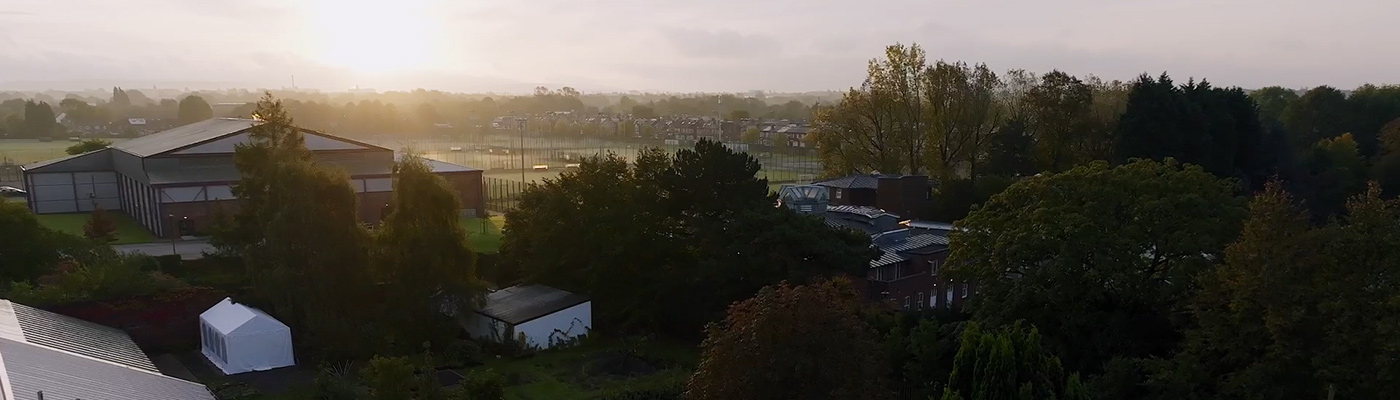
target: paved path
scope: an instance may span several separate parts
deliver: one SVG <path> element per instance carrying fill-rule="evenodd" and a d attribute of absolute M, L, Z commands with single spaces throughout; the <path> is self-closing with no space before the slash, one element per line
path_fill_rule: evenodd
<path fill-rule="evenodd" d="M 150 256 L 163 256 L 177 254 L 184 260 L 202 259 L 204 252 L 214 252 L 215 248 L 202 238 L 192 240 L 176 240 L 173 245 L 170 241 L 112 245 L 113 248 L 124 253 L 138 253 Z"/>

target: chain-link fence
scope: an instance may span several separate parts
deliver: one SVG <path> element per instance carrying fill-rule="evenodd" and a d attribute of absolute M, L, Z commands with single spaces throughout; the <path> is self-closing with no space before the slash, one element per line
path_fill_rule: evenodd
<path fill-rule="evenodd" d="M 483 192 L 489 212 L 502 212 L 515 206 L 518 195 L 527 185 L 558 176 L 562 172 L 576 167 L 586 157 L 613 153 L 631 162 L 646 148 L 658 148 L 672 153 L 683 148 L 690 148 L 694 144 L 671 140 L 623 138 L 576 137 L 534 134 L 520 131 L 498 131 L 486 134 L 466 136 L 455 139 L 418 139 L 410 140 L 371 138 L 370 143 L 398 150 L 418 153 L 428 158 L 476 168 L 483 169 Z M 771 149 L 765 146 L 754 146 L 743 144 L 727 144 L 732 149 L 750 154 L 762 164 L 757 176 L 766 179 L 775 186 L 784 183 L 809 182 L 821 174 L 822 166 L 814 151 L 804 148 Z"/>

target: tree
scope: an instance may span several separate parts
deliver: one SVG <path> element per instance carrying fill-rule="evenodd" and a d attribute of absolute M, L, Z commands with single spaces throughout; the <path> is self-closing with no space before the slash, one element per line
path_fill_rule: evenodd
<path fill-rule="evenodd" d="M 90 240 L 102 243 L 109 243 L 117 239 L 115 225 L 111 219 L 107 217 L 104 207 L 95 204 L 88 220 L 83 228 L 84 236 Z"/>
<path fill-rule="evenodd" d="M 0 282 L 23 281 L 31 281 L 51 271 L 60 258 L 60 245 L 66 235 L 49 229 L 40 224 L 34 214 L 21 203 L 0 201 L 0 242 L 0 259 L 4 260 L 5 268 L 0 268 Z"/>
<path fill-rule="evenodd" d="M 365 328 L 374 324 L 377 313 L 363 294 L 371 290 L 368 266 L 371 237 L 359 222 L 357 198 L 345 173 L 316 165 L 311 152 L 306 148 L 303 135 L 287 114 L 281 102 L 265 93 L 254 114 L 262 123 L 250 129 L 249 142 L 235 146 L 234 163 L 240 173 L 240 179 L 232 188 L 240 204 L 230 227 L 221 228 L 212 242 L 241 256 L 253 284 L 252 299 L 300 333 L 297 337 L 305 346 L 328 358 L 364 356 L 369 347 L 366 343 L 369 333 Z M 343 318 L 354 314 L 359 318 Z"/>
<path fill-rule="evenodd" d="M 1201 293 L 1193 299 L 1193 312 L 1198 326 L 1189 331 L 1182 351 L 1158 372 L 1158 380 L 1165 384 L 1162 397 L 1286 399 L 1300 396 L 1374 399 L 1387 398 L 1400 389 L 1400 367 L 1393 362 L 1400 354 L 1394 343 L 1400 342 L 1400 281 L 1392 272 L 1400 253 L 1400 202 L 1382 199 L 1377 185 L 1350 200 L 1347 215 L 1325 226 L 1311 226 L 1306 216 L 1279 184 L 1273 182 L 1251 202 L 1249 214 L 1238 239 L 1226 249 L 1223 265 L 1203 276 Z"/>
<path fill-rule="evenodd" d="M 717 399 L 814 399 L 818 398 L 869 399 L 883 398 L 885 390 L 883 364 L 875 342 L 874 333 L 859 317 L 860 300 L 847 280 L 834 280 L 803 286 L 791 286 L 785 283 L 763 288 L 752 298 L 732 305 L 723 321 L 707 325 L 700 365 L 688 383 L 685 398 L 698 400 Z"/>
<path fill-rule="evenodd" d="M 760 130 L 755 126 L 751 126 L 746 128 L 741 135 L 740 140 L 742 143 L 749 144 L 753 144 L 758 143 L 760 136 Z"/>
<path fill-rule="evenodd" d="M 1133 84 L 1126 110 L 1118 123 L 1118 138 L 1114 159 L 1121 161 L 1137 158 L 1163 159 L 1168 157 L 1203 166 L 1207 170 L 1221 177 L 1243 176 L 1256 186 L 1276 173 L 1273 165 L 1269 165 L 1261 155 L 1271 150 L 1262 146 L 1264 132 L 1253 103 L 1240 88 L 1215 88 L 1205 81 L 1177 86 L 1164 74 L 1158 80 L 1143 74 Z"/>
<path fill-rule="evenodd" d="M 55 119 L 56 117 L 48 103 L 28 101 L 24 106 L 24 131 L 27 136 L 35 138 L 52 136 L 59 127 Z"/>
<path fill-rule="evenodd" d="M 1090 112 L 1093 106 L 1093 89 L 1076 77 L 1056 70 L 1042 76 L 1040 82 L 1026 91 L 1025 106 L 1027 126 L 1035 140 L 1035 156 L 1039 170 L 1052 171 L 1062 171 L 1088 158 L 1075 153 L 1074 149 L 1081 147 L 1078 142 L 1088 137 L 1086 133 L 1090 126 Z"/>
<path fill-rule="evenodd" d="M 1261 118 L 1268 120 L 1281 120 L 1285 110 L 1295 101 L 1299 98 L 1297 91 L 1279 86 L 1269 86 L 1249 92 L 1249 95 L 1258 106 L 1258 111 Z"/>
<path fill-rule="evenodd" d="M 1194 291 L 1193 276 L 1207 269 L 1238 227 L 1243 211 L 1232 182 L 1212 176 L 1197 166 L 1179 164 L 1173 160 L 1158 162 L 1139 160 L 1116 168 L 1098 161 L 1056 174 L 1043 174 L 1018 181 L 957 223 L 960 230 L 951 233 L 951 255 L 945 264 L 953 275 L 970 281 L 979 289 L 972 308 L 978 320 L 995 327 L 1023 320 L 1045 329 L 1047 346 L 1062 357 L 1073 370 L 1093 372 L 1114 355 L 1142 356 L 1161 355 L 1173 346 L 1177 330 L 1171 317 L 1182 311 L 1183 300 Z"/>
<path fill-rule="evenodd" d="M 85 139 L 77 144 L 70 146 L 65 149 L 65 152 L 70 155 L 74 155 L 81 154 L 106 148 L 111 145 L 111 142 L 103 139 Z"/>
<path fill-rule="evenodd" d="M 632 107 L 631 111 L 632 115 L 636 118 L 643 119 L 652 119 L 657 117 L 656 111 L 652 107 L 643 105 L 637 105 Z"/>
<path fill-rule="evenodd" d="M 851 88 L 835 106 L 814 111 L 813 141 L 829 175 L 841 175 L 856 172 L 880 171 L 890 173 L 920 174 L 926 166 L 924 158 L 926 143 L 930 143 L 929 125 L 927 119 L 931 117 L 923 96 L 931 82 L 924 51 L 916 44 L 908 46 L 897 44 L 885 47 L 885 58 L 869 60 L 867 77 L 859 89 Z"/>
<path fill-rule="evenodd" d="M 922 73 L 923 87 L 920 91 L 923 103 L 928 105 L 925 115 L 928 132 L 919 134 L 928 135 L 927 142 L 931 149 L 932 156 L 928 170 L 946 181 L 958 177 L 964 177 L 975 182 L 977 174 L 976 166 L 1002 119 L 1002 110 L 995 97 L 995 91 L 1001 84 L 998 77 L 983 64 L 971 68 L 963 63 L 950 64 L 940 61 Z"/>
<path fill-rule="evenodd" d="M 211 106 L 201 97 L 197 95 L 190 95 L 180 100 L 178 104 L 178 120 L 180 124 L 188 124 L 213 118 L 213 114 Z"/>
<path fill-rule="evenodd" d="M 1347 127 L 1347 131 L 1354 134 L 1359 145 L 1361 154 L 1365 156 L 1370 156 L 1378 153 L 1378 138 L 1384 125 L 1400 116 L 1400 85 L 1392 85 L 1380 86 L 1365 84 L 1352 91 L 1347 99 L 1350 114 Z"/>
<path fill-rule="evenodd" d="M 1345 94 L 1331 86 L 1319 86 L 1309 90 L 1284 109 L 1281 120 L 1290 135 L 1291 141 L 1297 149 L 1304 149 L 1322 139 L 1334 137 L 1347 132 L 1347 125 L 1350 118 L 1349 106 Z"/>
<path fill-rule="evenodd" d="M 692 149 L 683 149 L 670 155 L 654 149 L 643 151 L 631 166 L 615 154 L 583 159 L 579 168 L 522 192 L 518 208 L 507 213 L 501 255 L 504 265 L 522 271 L 526 280 L 590 295 L 601 310 L 594 319 L 620 329 L 644 329 L 686 334 L 721 316 L 726 305 L 747 297 L 762 286 L 785 280 L 803 282 L 822 276 L 862 273 L 873 255 L 865 236 L 829 228 L 820 220 L 775 206 L 766 181 L 754 177 L 760 164 L 746 153 L 737 153 L 716 142 L 701 139 Z"/>
<path fill-rule="evenodd" d="M 1087 394 L 1080 390 L 1071 391 L 1068 386 L 1079 385 L 1078 375 L 1074 374 L 1067 378 L 1058 358 L 1042 348 L 1040 334 L 1036 328 L 1018 322 L 998 330 L 983 331 L 977 323 L 971 323 L 963 330 L 961 343 L 957 352 L 947 386 L 942 395 L 942 400 L 967 399 L 1035 399 L 1039 400 L 1062 399 L 1088 400 Z"/>
<path fill-rule="evenodd" d="M 730 112 L 729 117 L 730 120 L 737 121 L 747 119 L 751 117 L 749 111 L 740 109 L 741 110 L 734 110 Z"/>
<path fill-rule="evenodd" d="M 475 277 L 475 255 L 466 243 L 466 233 L 460 222 L 459 200 L 443 178 L 433 173 L 431 167 L 419 156 L 409 155 L 396 165 L 394 185 L 389 213 L 375 234 L 376 274 L 386 293 L 384 307 L 395 311 L 386 315 L 395 342 L 405 351 L 410 351 L 426 342 L 445 349 L 461 328 L 440 312 L 444 298 L 457 310 L 465 312 L 479 305 L 483 289 Z"/>

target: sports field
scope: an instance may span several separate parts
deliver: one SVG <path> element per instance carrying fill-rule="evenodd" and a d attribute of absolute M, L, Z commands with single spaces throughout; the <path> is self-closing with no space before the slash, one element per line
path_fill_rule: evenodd
<path fill-rule="evenodd" d="M 7 164 L 20 165 L 66 156 L 65 149 L 77 143 L 69 140 L 57 140 L 46 142 L 42 142 L 36 139 L 0 139 L 0 165 Z M 116 142 L 123 141 L 127 139 L 115 138 L 117 139 L 104 139 Z"/>

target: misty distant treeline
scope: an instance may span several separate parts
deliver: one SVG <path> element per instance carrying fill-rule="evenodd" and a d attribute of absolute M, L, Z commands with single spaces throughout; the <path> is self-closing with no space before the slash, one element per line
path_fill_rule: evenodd
<path fill-rule="evenodd" d="M 287 90 L 272 90 L 273 95 L 284 100 L 297 123 L 305 127 L 346 135 L 419 135 L 433 133 L 466 133 L 489 128 L 491 119 L 502 116 L 526 116 L 565 112 L 577 118 L 604 115 L 646 119 L 670 116 L 704 117 L 732 119 L 741 117 L 802 120 L 811 116 L 811 106 L 839 99 L 839 92 L 820 92 L 793 94 L 770 94 L 758 91 L 734 94 L 682 94 L 628 93 L 584 94 L 570 87 L 554 89 L 539 87 L 531 95 L 500 95 L 453 93 L 431 90 L 377 93 L 359 91 L 334 93 Z M 107 131 L 114 133 L 129 129 L 122 125 L 130 118 L 148 119 L 151 126 L 157 128 L 176 126 L 180 121 L 180 102 L 195 96 L 208 105 L 216 117 L 247 117 L 261 92 L 246 89 L 188 92 L 165 89 L 146 90 L 114 88 L 108 92 L 96 91 L 0 92 L 0 136 L 15 138 L 67 135 L 61 128 L 34 128 L 35 123 L 25 124 L 26 116 L 48 115 L 34 110 L 46 108 L 55 116 L 64 115 L 68 128 L 82 132 Z M 450 126 L 450 132 L 442 131 L 444 126 Z"/>

